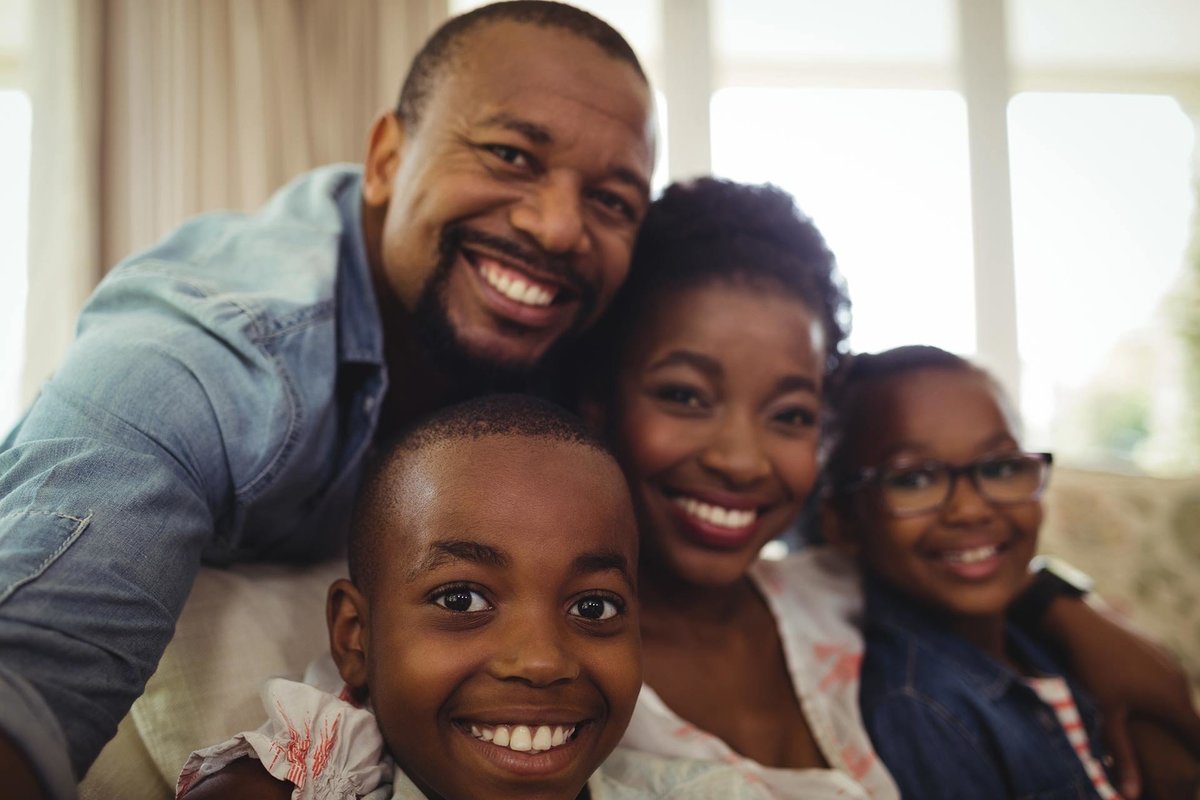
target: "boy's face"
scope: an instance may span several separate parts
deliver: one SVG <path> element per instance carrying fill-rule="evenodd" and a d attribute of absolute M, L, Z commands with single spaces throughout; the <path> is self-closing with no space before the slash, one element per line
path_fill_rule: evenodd
<path fill-rule="evenodd" d="M 1025 584 L 1028 564 L 1035 552 L 1042 511 L 1039 500 L 998 505 L 981 496 L 968 476 L 960 475 L 942 508 L 913 516 L 895 517 L 883 505 L 876 489 L 851 496 L 852 540 L 869 568 L 893 586 L 923 602 L 960 618 L 1001 614 Z M 932 461 L 961 466 L 986 457 L 1020 452 L 1012 422 L 993 385 L 983 375 L 969 370 L 924 369 L 884 380 L 866 390 L 854 424 L 858 429 L 850 446 L 854 464 L 859 467 L 900 467 Z"/>
<path fill-rule="evenodd" d="M 394 531 L 381 532 L 388 542 L 369 601 L 363 646 L 370 696 L 388 746 L 402 768 L 432 798 L 574 798 L 622 737 L 641 686 L 639 621 L 635 594 L 636 530 L 628 495 L 615 463 L 584 446 L 517 436 L 488 436 L 430 446 L 405 467 L 395 489 L 401 496 Z"/>

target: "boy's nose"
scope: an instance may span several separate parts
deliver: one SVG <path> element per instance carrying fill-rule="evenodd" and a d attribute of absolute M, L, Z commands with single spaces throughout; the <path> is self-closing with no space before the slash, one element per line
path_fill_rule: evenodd
<path fill-rule="evenodd" d="M 491 672 L 494 677 L 503 680 L 518 680 L 537 687 L 542 687 L 565 681 L 570 681 L 579 677 L 580 667 L 570 648 L 568 639 L 570 635 L 562 624 L 526 619 L 512 619 L 501 633 L 503 638 L 491 663 Z"/>

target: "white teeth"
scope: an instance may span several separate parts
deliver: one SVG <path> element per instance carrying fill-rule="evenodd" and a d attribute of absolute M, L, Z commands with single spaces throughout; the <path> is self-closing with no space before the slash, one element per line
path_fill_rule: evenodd
<path fill-rule="evenodd" d="M 952 563 L 971 564 L 980 562 L 989 558 L 995 555 L 999 552 L 999 547 L 995 545 L 987 545 L 968 550 L 956 551 L 950 551 L 943 554 L 943 558 Z"/>
<path fill-rule="evenodd" d="M 485 264 L 480 271 L 486 282 L 502 294 L 512 300 L 526 305 L 539 306 L 547 306 L 552 302 L 554 294 L 537 285 L 529 283 L 520 278 L 515 278 L 506 273 L 502 273 L 495 267 Z"/>
<path fill-rule="evenodd" d="M 544 751 L 550 749 L 552 742 L 552 733 L 548 726 L 542 725 L 537 728 L 531 743 L 531 749 L 538 751 Z"/>
<path fill-rule="evenodd" d="M 555 726 L 543 725 L 537 726 L 515 725 L 482 726 L 473 724 L 469 727 L 472 735 L 481 740 L 498 746 L 505 747 L 517 752 L 528 752 L 537 753 L 544 752 L 567 743 L 575 731 L 575 726 Z"/>
<path fill-rule="evenodd" d="M 747 527 L 753 523 L 757 516 L 757 511 L 750 509 L 730 509 L 702 502 L 690 497 L 680 496 L 671 499 L 689 514 L 698 518 L 710 524 L 731 529 L 739 529 Z"/>
<path fill-rule="evenodd" d="M 510 749 L 520 752 L 526 752 L 532 749 L 532 739 L 530 731 L 528 727 L 524 725 L 518 725 L 513 728 L 509 745 Z"/>

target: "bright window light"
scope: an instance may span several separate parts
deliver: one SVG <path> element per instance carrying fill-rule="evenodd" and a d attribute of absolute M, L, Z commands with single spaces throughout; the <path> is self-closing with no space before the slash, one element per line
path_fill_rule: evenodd
<path fill-rule="evenodd" d="M 1187 410 L 1195 403 L 1184 395 L 1183 364 L 1188 357 L 1179 336 L 1180 312 L 1170 298 L 1180 287 L 1192 223 L 1193 197 L 1190 182 L 1194 128 L 1175 100 L 1163 96 L 1026 93 L 1013 98 L 1009 110 L 1019 337 L 1023 380 L 1023 410 L 1030 429 L 1065 458 L 1104 468 L 1129 468 L 1159 472 L 1198 466 L 1195 438 L 1184 436 Z"/>
<path fill-rule="evenodd" d="M 17 419 L 19 399 L 18 390 L 24 340 L 25 316 L 24 310 L 27 291 L 27 235 L 30 149 L 31 143 L 31 107 L 27 94 L 18 91 L 0 90 L 0 438 Z"/>
<path fill-rule="evenodd" d="M 714 173 L 743 182 L 771 182 L 792 193 L 800 207 L 814 219 L 835 254 L 849 288 L 853 306 L 852 347 L 856 350 L 877 350 L 908 343 L 925 343 L 968 354 L 975 351 L 973 280 L 966 109 L 960 94 L 944 91 L 765 89 L 724 89 L 715 94 L 711 108 Z"/>

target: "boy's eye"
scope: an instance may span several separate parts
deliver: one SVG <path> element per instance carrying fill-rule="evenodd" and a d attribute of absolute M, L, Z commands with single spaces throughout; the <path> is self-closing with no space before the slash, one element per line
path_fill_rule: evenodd
<path fill-rule="evenodd" d="M 616 616 L 623 611 L 623 605 L 614 599 L 601 596 L 595 595 L 583 598 L 571 606 L 567 613 L 589 620 L 596 621 L 606 620 Z"/>
<path fill-rule="evenodd" d="M 443 591 L 434 597 L 432 602 L 451 611 L 461 613 L 473 613 L 490 610 L 492 606 L 479 592 L 463 587 L 457 587 Z"/>

